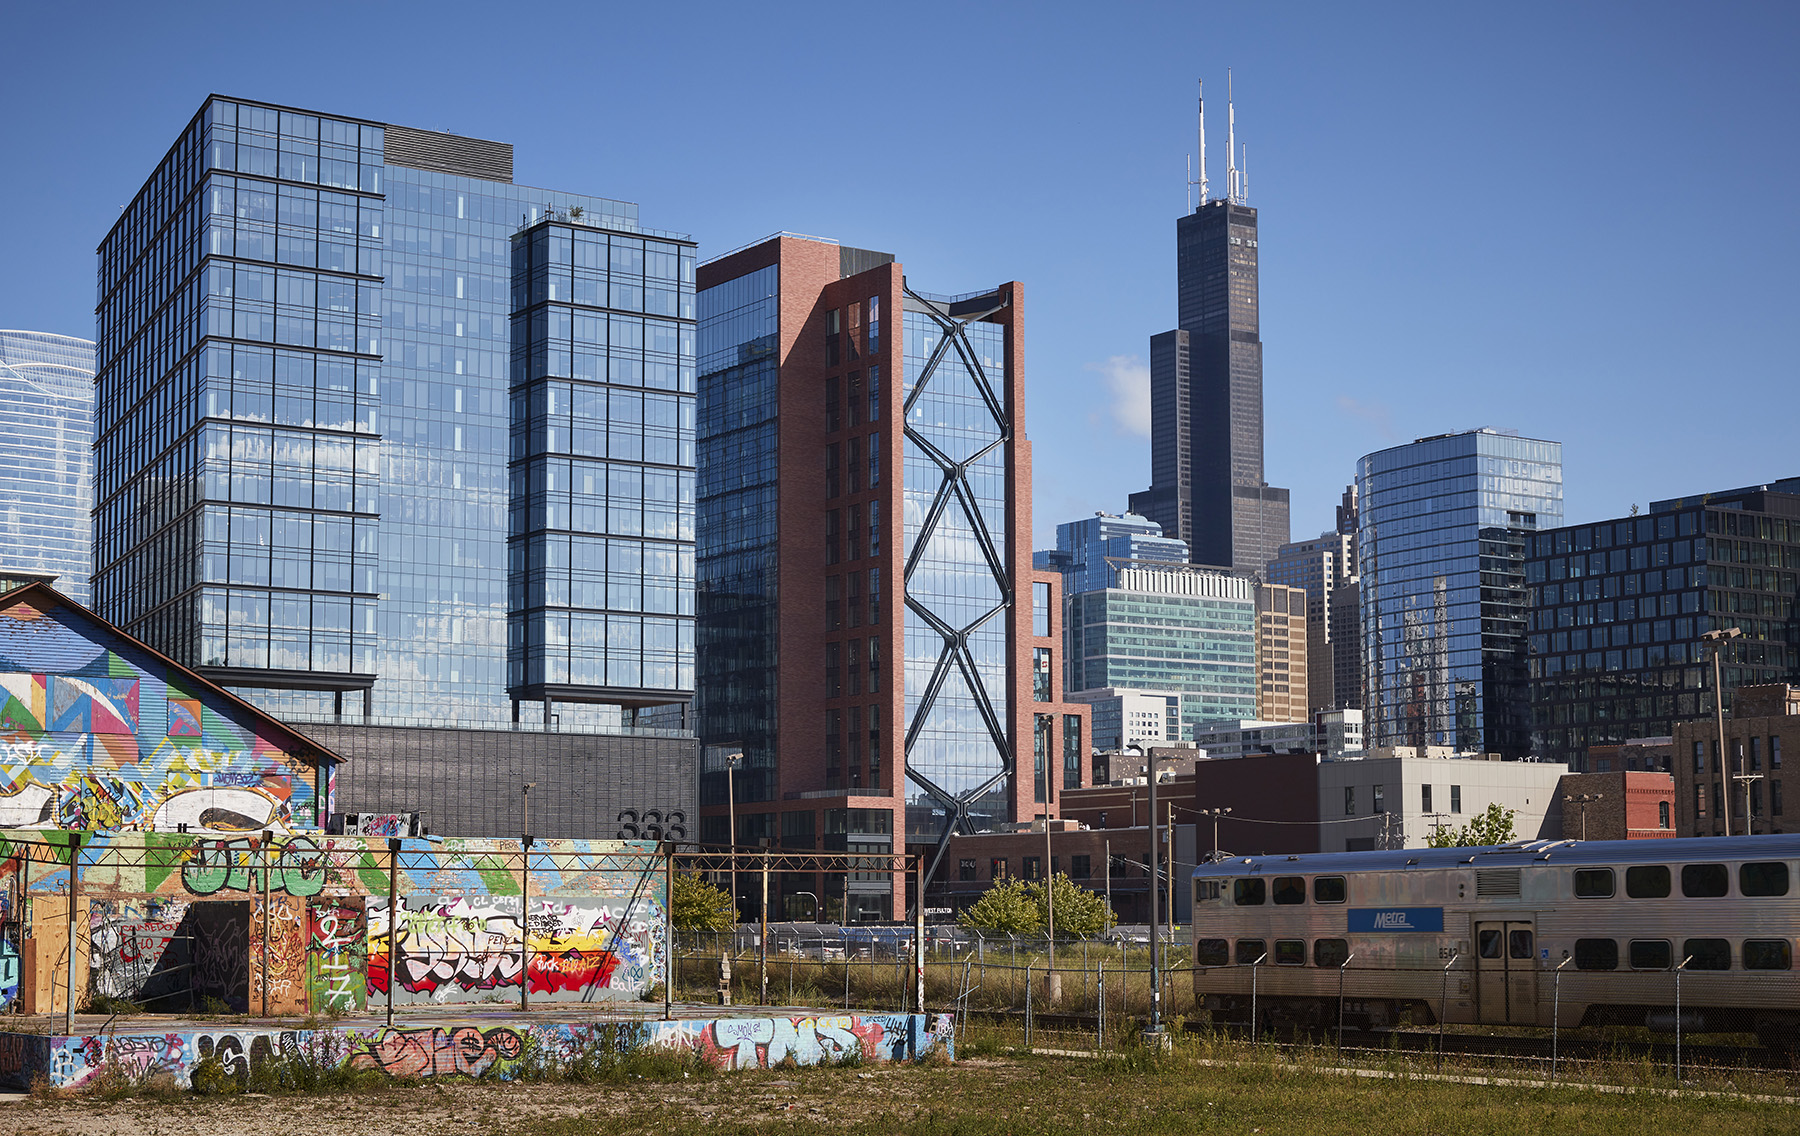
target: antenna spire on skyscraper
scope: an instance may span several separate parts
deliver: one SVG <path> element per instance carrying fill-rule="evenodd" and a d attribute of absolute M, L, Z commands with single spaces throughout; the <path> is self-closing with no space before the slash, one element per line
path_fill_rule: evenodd
<path fill-rule="evenodd" d="M 1242 190 L 1237 162 L 1237 148 L 1235 140 L 1235 112 L 1231 71 L 1228 67 L 1228 160 L 1226 198 L 1233 203 L 1242 203 Z"/>
<path fill-rule="evenodd" d="M 1199 192 L 1197 206 L 1204 206 L 1208 199 L 1209 185 L 1206 169 L 1206 141 L 1204 107 L 1203 79 L 1199 83 L 1198 114 L 1198 156 L 1199 174 L 1197 182 L 1191 183 L 1198 186 Z"/>

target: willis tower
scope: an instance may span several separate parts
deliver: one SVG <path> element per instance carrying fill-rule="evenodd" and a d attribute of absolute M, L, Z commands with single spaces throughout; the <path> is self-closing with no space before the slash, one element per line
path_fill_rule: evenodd
<path fill-rule="evenodd" d="M 1289 537 L 1289 492 L 1264 481 L 1262 347 L 1259 332 L 1258 215 L 1247 203 L 1247 177 L 1236 152 L 1234 111 L 1228 98 L 1228 170 L 1225 196 L 1209 199 L 1206 171 L 1204 103 L 1201 99 L 1198 206 L 1177 221 L 1179 325 L 1151 338 L 1152 485 L 1130 497 L 1130 510 L 1160 523 L 1165 534 L 1187 540 L 1194 564 L 1225 568 L 1238 575 L 1259 577 Z"/>

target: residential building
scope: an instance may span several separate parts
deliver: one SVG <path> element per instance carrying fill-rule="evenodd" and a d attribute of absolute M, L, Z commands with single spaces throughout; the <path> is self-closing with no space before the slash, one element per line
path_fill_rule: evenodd
<path fill-rule="evenodd" d="M 1307 595 L 1308 692 L 1312 710 L 1360 709 L 1362 693 L 1361 640 L 1357 609 L 1357 575 L 1355 539 L 1357 516 L 1355 487 L 1347 488 L 1337 509 L 1337 528 L 1312 539 L 1284 544 L 1265 569 L 1268 582 L 1303 588 Z"/>
<path fill-rule="evenodd" d="M 1678 834 L 1674 821 L 1675 790 L 1673 777 L 1665 772 L 1618 770 L 1610 772 L 1572 773 L 1562 778 L 1557 792 L 1563 804 L 1561 839 L 1596 840 L 1657 839 L 1673 838 Z"/>
<path fill-rule="evenodd" d="M 1357 473 L 1360 616 L 1366 668 L 1364 711 L 1369 745 L 1449 746 L 1517 758 L 1530 753 L 1524 561 L 1529 540 L 1540 529 L 1558 527 L 1562 520 L 1561 444 L 1481 430 L 1425 438 L 1362 457 Z"/>
<path fill-rule="evenodd" d="M 1090 778 L 1087 708 L 1063 702 L 1057 652 L 1064 641 L 1059 575 L 1031 567 L 1030 445 L 1024 433 L 1023 286 L 1015 281 L 952 298 L 919 291 L 891 255 L 783 233 L 711 261 L 700 269 L 700 490 L 698 730 L 718 759 L 701 763 L 701 840 L 879 852 L 921 850 L 940 860 L 950 835 L 1055 814 L 1064 787 Z M 895 918 L 907 908 L 904 883 L 885 873 L 852 882 L 851 918 Z M 778 882 L 780 889 L 818 890 L 809 876 Z M 730 774 L 721 755 L 742 753 L 741 768 Z M 736 801 L 736 832 L 729 831 L 728 794 Z"/>
<path fill-rule="evenodd" d="M 73 337 L 29 331 L 0 330 L 0 570 L 53 581 L 60 592 L 86 605 L 92 566 L 91 477 L 94 395 L 94 343 Z"/>
<path fill-rule="evenodd" d="M 1125 688 L 1198 695 L 1197 704 L 1183 699 L 1183 724 L 1255 717 L 1257 690 L 1255 585 L 1251 580 L 1192 567 L 1140 563 L 1118 569 L 1116 586 L 1070 597 L 1068 604 L 1069 689 Z"/>
<path fill-rule="evenodd" d="M 1062 593 L 1065 597 L 1114 585 L 1117 565 L 1135 561 L 1186 563 L 1189 558 L 1187 546 L 1179 539 L 1163 536 L 1160 524 L 1134 514 L 1116 515 L 1099 512 L 1093 517 L 1057 525 L 1057 548 L 1034 553 L 1034 568 L 1058 571 L 1062 576 Z"/>
<path fill-rule="evenodd" d="M 1260 329 L 1258 211 L 1248 204 L 1247 190 L 1233 165 L 1225 194 L 1212 199 L 1203 188 L 1198 208 L 1177 220 L 1178 327 L 1151 338 L 1152 472 L 1150 488 L 1130 496 L 1130 510 L 1160 523 L 1165 534 L 1186 541 L 1194 564 L 1223 568 L 1243 576 L 1259 576 L 1289 538 L 1289 493 L 1267 484 L 1264 474 L 1263 362 Z"/>
<path fill-rule="evenodd" d="M 693 240 L 640 226 L 635 204 L 515 184 L 511 145 L 214 95 L 205 102 L 99 246 L 95 607 L 127 630 L 258 704 L 291 717 L 415 717 L 437 722 L 628 728 L 646 711 L 679 717 L 693 690 Z"/>
<path fill-rule="evenodd" d="M 1308 721 L 1290 722 L 1259 720 L 1214 723 L 1193 728 L 1192 741 L 1211 759 L 1237 758 L 1260 753 L 1308 753 L 1334 760 L 1363 753 L 1362 715 L 1359 710 L 1319 712 Z"/>
<path fill-rule="evenodd" d="M 1720 755 L 1718 720 L 1711 716 L 1675 724 L 1673 736 L 1676 826 L 1681 836 L 1709 836 L 1784 832 L 1783 757 L 1800 751 L 1800 686 L 1782 683 L 1739 686 L 1723 727 L 1729 770 Z"/>
<path fill-rule="evenodd" d="M 1559 763 L 1529 762 L 1433 757 L 1367 757 L 1319 764 L 1317 788 L 1321 826 L 1320 852 L 1422 847 L 1437 825 L 1459 829 L 1494 803 L 1513 813 L 1515 839 L 1561 839 L 1563 804 L 1557 788 L 1568 767 Z"/>
<path fill-rule="evenodd" d="M 1114 752 L 1133 745 L 1143 747 L 1164 745 L 1185 739 L 1192 727 L 1184 727 L 1183 699 L 1195 699 L 1197 713 L 1198 696 L 1118 688 L 1099 689 L 1067 692 L 1065 700 L 1090 707 L 1092 720 L 1090 745 L 1097 751 Z"/>
<path fill-rule="evenodd" d="M 1260 584 L 1256 586 L 1258 690 L 1257 717 L 1270 721 L 1306 720 L 1309 714 L 1308 685 L 1307 594 L 1303 589 L 1276 584 Z"/>
<path fill-rule="evenodd" d="M 1668 735 L 1683 720 L 1712 719 L 1713 668 L 1702 635 L 1717 628 L 1736 628 L 1742 635 L 1725 645 L 1720 671 L 1727 709 L 1737 687 L 1800 680 L 1800 477 L 1767 484 L 1651 503 L 1648 513 L 1537 532 L 1525 563 L 1529 617 L 1531 721 L 1533 752 L 1592 771 L 1589 750 L 1645 735 Z"/>

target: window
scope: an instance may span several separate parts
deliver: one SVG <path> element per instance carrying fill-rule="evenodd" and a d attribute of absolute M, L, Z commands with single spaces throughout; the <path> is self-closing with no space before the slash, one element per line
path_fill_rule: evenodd
<path fill-rule="evenodd" d="M 1458 784 L 1450 786 L 1450 810 L 1452 814 L 1460 814 L 1462 811 L 1461 788 Z"/>
<path fill-rule="evenodd" d="M 1384 786 L 1380 784 L 1373 785 L 1373 813 L 1378 814 L 1385 814 Z"/>
<path fill-rule="evenodd" d="M 1199 966 L 1229 966 L 1229 942 L 1224 939 L 1201 939 L 1196 942 L 1195 964 Z"/>
<path fill-rule="evenodd" d="M 1432 806 L 1432 786 L 1424 783 L 1421 787 L 1421 812 L 1429 814 L 1433 811 Z"/>
<path fill-rule="evenodd" d="M 1264 940 L 1258 939 L 1241 939 L 1236 941 L 1236 962 L 1240 965 L 1254 964 L 1266 960 L 1266 945 Z"/>
<path fill-rule="evenodd" d="M 1063 754 L 1064 790 L 1081 788 L 1081 759 L 1083 751 L 1083 727 L 1081 718 L 1077 713 L 1063 716 Z"/>
<path fill-rule="evenodd" d="M 1658 803 L 1659 815 L 1659 827 L 1663 829 L 1667 829 L 1671 827 L 1671 813 L 1670 802 L 1663 801 Z"/>
<path fill-rule="evenodd" d="M 1355 790 L 1354 786 L 1346 786 L 1344 790 L 1344 812 L 1346 816 L 1352 816 L 1356 814 L 1355 801 Z"/>
<path fill-rule="evenodd" d="M 1072 879 L 1084 880 L 1092 878 L 1091 863 L 1091 857 L 1087 855 L 1071 855 L 1070 860 L 1070 874 Z"/>
<path fill-rule="evenodd" d="M 1033 590 L 1033 637 L 1049 637 L 1051 633 L 1051 602 L 1052 586 L 1047 582 L 1034 582 L 1032 586 Z"/>
<path fill-rule="evenodd" d="M 1034 856 L 1025 856 L 1022 861 L 1022 879 L 1033 880 L 1041 878 L 1042 861 L 1040 857 Z"/>
<path fill-rule="evenodd" d="M 1534 937 L 1532 931 L 1528 929 L 1518 929 L 1508 932 L 1508 958 L 1516 960 L 1532 960 L 1535 956 L 1533 942 Z"/>
<path fill-rule="evenodd" d="M 1052 701 L 1052 649 L 1047 647 L 1038 647 L 1033 649 L 1033 700 L 1040 703 Z"/>
<path fill-rule="evenodd" d="M 1771 816 L 1783 816 L 1782 782 L 1778 779 L 1770 781 L 1770 806 Z"/>
<path fill-rule="evenodd" d="M 1346 901 L 1346 882 L 1343 876 L 1324 876 L 1315 878 L 1313 882 L 1313 898 L 1315 903 L 1342 903 Z"/>
<path fill-rule="evenodd" d="M 1500 930 L 1494 929 L 1483 929 L 1479 931 L 1477 947 L 1479 956 L 1486 959 L 1501 959 L 1502 939 L 1502 934 Z"/>
<path fill-rule="evenodd" d="M 1669 940 L 1632 940 L 1629 945 L 1629 963 L 1632 970 L 1666 970 L 1672 967 L 1671 946 Z"/>
<path fill-rule="evenodd" d="M 1295 905 L 1304 903 L 1306 896 L 1306 882 L 1304 877 L 1297 876 L 1275 877 L 1273 884 L 1273 902 L 1278 905 Z"/>
<path fill-rule="evenodd" d="M 1742 963 L 1744 970 L 1779 970 L 1784 971 L 1792 969 L 1792 949 L 1789 941 L 1782 939 L 1767 940 L 1747 940 L 1743 942 Z"/>
<path fill-rule="evenodd" d="M 1578 970 L 1600 970 L 1609 971 L 1618 969 L 1619 954 L 1617 941 L 1612 939 L 1587 938 L 1576 940 L 1573 953 L 1574 963 Z"/>
<path fill-rule="evenodd" d="M 977 861 L 972 858 L 963 858 L 958 861 L 958 881 L 975 881 L 977 877 Z"/>
<path fill-rule="evenodd" d="M 1684 941 L 1682 951 L 1684 958 L 1691 958 L 1686 969 L 1723 971 L 1731 969 L 1731 953 L 1728 939 L 1688 939 Z"/>
<path fill-rule="evenodd" d="M 1691 864 L 1682 866 L 1681 879 L 1683 896 L 1691 898 L 1712 898 L 1726 896 L 1729 888 L 1729 874 L 1724 864 Z"/>
<path fill-rule="evenodd" d="M 1611 898 L 1615 893 L 1614 871 L 1608 867 L 1596 869 L 1579 869 L 1574 872 L 1574 895 L 1579 898 Z"/>
<path fill-rule="evenodd" d="M 992 858 L 990 864 L 990 879 L 998 881 L 1008 878 L 1008 861 L 1004 858 Z"/>
<path fill-rule="evenodd" d="M 1699 773 L 1705 773 L 1705 742 L 1696 740 L 1692 745 L 1693 771 Z"/>
<path fill-rule="evenodd" d="M 1739 891 L 1742 896 L 1752 897 L 1786 896 L 1789 890 L 1789 871 L 1786 862 L 1755 862 L 1739 865 Z"/>
<path fill-rule="evenodd" d="M 1276 940 L 1274 960 L 1277 966 L 1304 966 L 1307 958 L 1306 943 L 1302 940 Z"/>
<path fill-rule="evenodd" d="M 1671 894 L 1671 870 L 1665 865 L 1632 866 L 1626 870 L 1626 895 L 1631 898 L 1665 898 Z"/>
<path fill-rule="evenodd" d="M 1344 966 L 1349 956 L 1347 940 L 1338 938 L 1316 940 L 1314 944 L 1314 966 L 1335 968 Z"/>
<path fill-rule="evenodd" d="M 1762 743 L 1763 739 L 1759 736 L 1751 736 L 1749 740 L 1750 771 L 1755 772 L 1762 771 Z"/>
<path fill-rule="evenodd" d="M 1240 906 L 1263 905 L 1266 901 L 1266 880 L 1259 878 L 1235 879 L 1233 887 L 1234 904 Z"/>
<path fill-rule="evenodd" d="M 1781 748 L 1782 738 L 1777 735 L 1771 735 L 1769 739 L 1770 763 L 1770 770 L 1780 769 L 1782 756 Z"/>

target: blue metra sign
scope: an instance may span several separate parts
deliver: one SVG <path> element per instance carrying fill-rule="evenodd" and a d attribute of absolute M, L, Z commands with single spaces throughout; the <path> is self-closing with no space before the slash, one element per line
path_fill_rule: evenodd
<path fill-rule="evenodd" d="M 1441 933 L 1443 929 L 1443 907 L 1397 907 L 1393 908 L 1353 908 L 1348 911 L 1348 931 L 1354 933 Z"/>

